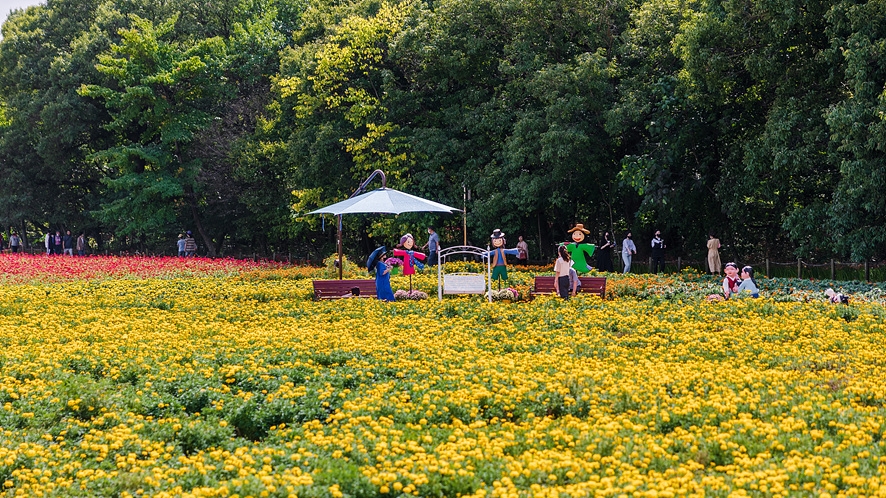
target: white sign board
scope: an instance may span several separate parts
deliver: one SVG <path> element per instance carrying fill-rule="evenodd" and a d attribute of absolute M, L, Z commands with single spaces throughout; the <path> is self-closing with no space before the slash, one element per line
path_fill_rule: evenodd
<path fill-rule="evenodd" d="M 443 276 L 443 294 L 482 294 L 486 292 L 486 285 L 485 276 L 481 274 L 449 274 Z"/>

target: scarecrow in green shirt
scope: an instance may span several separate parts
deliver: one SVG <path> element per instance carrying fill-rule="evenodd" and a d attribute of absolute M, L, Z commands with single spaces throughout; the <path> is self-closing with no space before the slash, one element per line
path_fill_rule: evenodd
<path fill-rule="evenodd" d="M 567 243 L 566 248 L 569 253 L 572 260 L 574 262 L 573 267 L 578 274 L 586 274 L 592 269 L 588 262 L 593 255 L 596 245 L 584 242 L 586 235 L 590 234 L 590 231 L 584 228 L 583 224 L 576 224 L 576 226 L 567 232 L 571 233 L 572 243 Z"/>

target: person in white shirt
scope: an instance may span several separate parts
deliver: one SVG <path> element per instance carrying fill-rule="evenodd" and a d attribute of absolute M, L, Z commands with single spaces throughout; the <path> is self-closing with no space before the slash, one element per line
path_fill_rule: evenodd
<path fill-rule="evenodd" d="M 632 235 L 629 231 L 622 243 L 622 258 L 624 262 L 624 269 L 623 273 L 629 273 L 631 269 L 632 258 L 636 253 L 636 247 L 632 239 Z"/>
<path fill-rule="evenodd" d="M 569 254 L 565 246 L 561 245 L 557 247 L 559 256 L 555 262 L 554 268 L 555 276 L 554 284 L 555 292 L 561 297 L 565 299 L 569 299 L 570 292 L 571 288 L 570 283 L 570 271 L 571 267 Z"/>

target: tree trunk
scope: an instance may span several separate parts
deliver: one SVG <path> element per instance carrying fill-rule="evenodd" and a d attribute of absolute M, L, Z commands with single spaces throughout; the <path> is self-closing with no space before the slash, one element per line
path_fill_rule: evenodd
<path fill-rule="evenodd" d="M 210 257 L 216 257 L 216 247 L 212 240 L 205 231 L 202 225 L 198 212 L 196 202 L 196 196 L 193 190 L 190 186 L 186 186 L 185 191 L 187 200 L 190 207 L 195 227 L 197 231 L 204 243 L 207 249 L 207 255 Z"/>

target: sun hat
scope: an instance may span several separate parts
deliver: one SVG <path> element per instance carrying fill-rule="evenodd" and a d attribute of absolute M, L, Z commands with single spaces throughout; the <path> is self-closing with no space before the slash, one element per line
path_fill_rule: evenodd
<path fill-rule="evenodd" d="M 584 228 L 583 224 L 576 224 L 572 229 L 568 230 L 567 234 L 568 233 L 572 233 L 576 231 L 580 231 L 584 233 L 586 235 L 590 234 L 590 231 Z"/>

